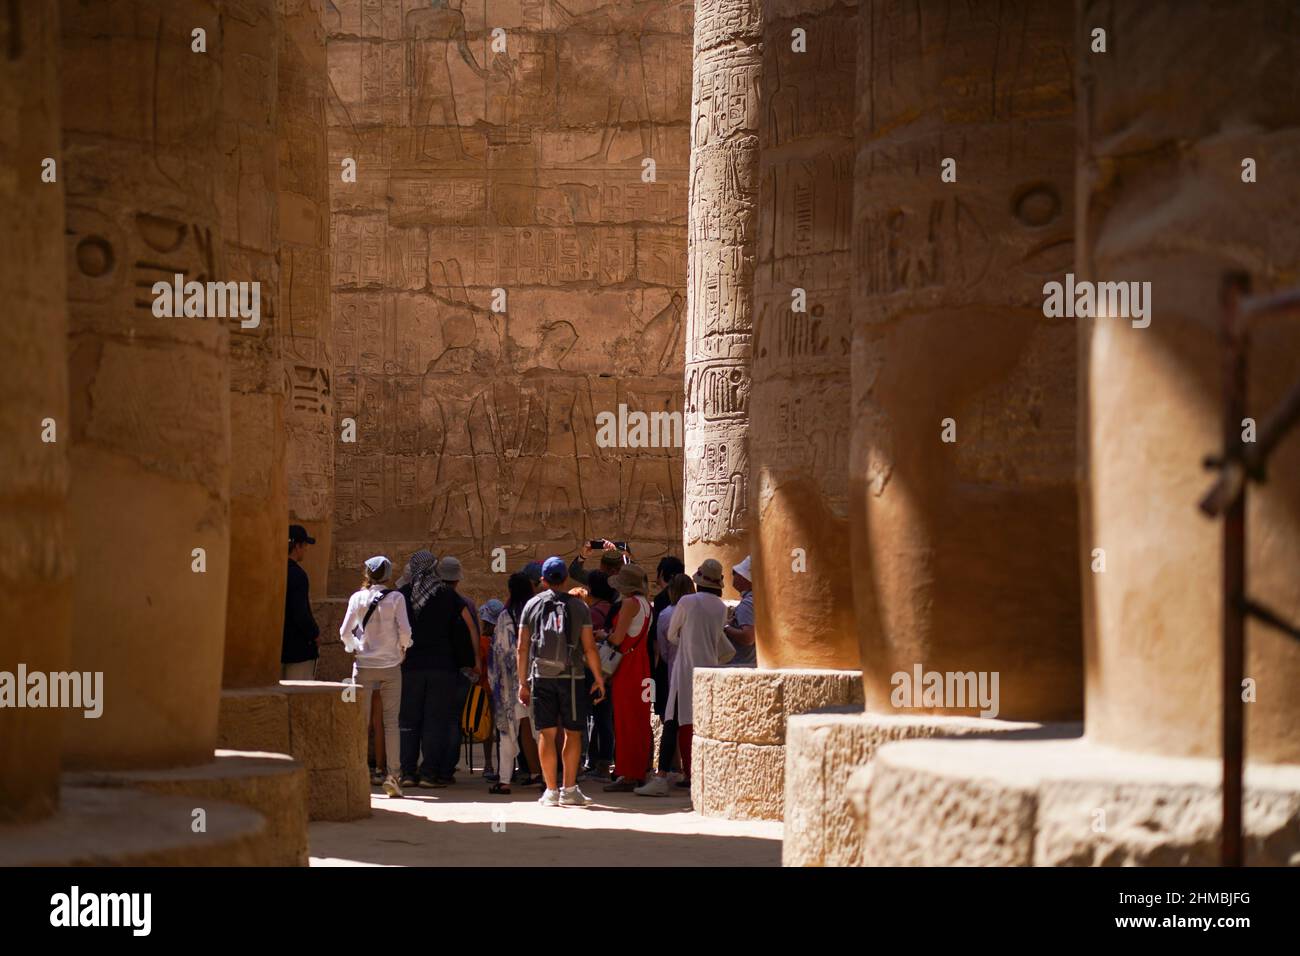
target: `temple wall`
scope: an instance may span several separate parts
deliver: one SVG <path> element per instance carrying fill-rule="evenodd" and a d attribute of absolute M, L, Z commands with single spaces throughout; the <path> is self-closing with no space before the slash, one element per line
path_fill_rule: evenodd
<path fill-rule="evenodd" d="M 462 559 L 467 592 L 480 598 L 504 593 L 505 576 L 492 570 L 493 549 L 503 548 L 506 572 L 552 553 L 572 554 L 590 537 L 626 540 L 650 570 L 664 553 L 681 553 L 682 458 L 679 434 L 646 436 L 652 447 L 604 447 L 598 440 L 596 415 L 626 406 L 631 412 L 682 413 L 692 4 L 678 0 L 626 3 L 489 0 L 485 3 L 335 0 L 323 16 L 329 40 L 329 139 L 336 431 L 354 419 L 357 440 L 335 446 L 335 546 L 328 591 L 338 597 L 355 590 L 364 558 L 384 552 L 399 566 L 420 546 Z M 343 182 L 343 160 L 356 160 L 356 182 Z M 644 181 L 643 159 L 654 160 L 654 182 Z"/>

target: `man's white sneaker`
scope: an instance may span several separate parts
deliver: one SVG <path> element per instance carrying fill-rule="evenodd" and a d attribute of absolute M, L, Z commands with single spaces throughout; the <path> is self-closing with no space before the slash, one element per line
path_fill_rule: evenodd
<path fill-rule="evenodd" d="M 405 796 L 396 775 L 388 774 L 383 783 L 383 789 L 389 798 L 399 798 Z"/>
<path fill-rule="evenodd" d="M 538 801 L 541 806 L 560 806 L 560 792 L 553 789 L 546 789 Z"/>
<path fill-rule="evenodd" d="M 669 792 L 669 783 L 665 777 L 653 776 L 647 780 L 645 784 L 634 789 L 634 793 L 643 796 L 667 796 Z"/>
<path fill-rule="evenodd" d="M 577 785 L 572 787 L 563 789 L 560 793 L 559 800 L 559 805 L 564 806 L 588 806 L 595 801 L 583 793 Z"/>

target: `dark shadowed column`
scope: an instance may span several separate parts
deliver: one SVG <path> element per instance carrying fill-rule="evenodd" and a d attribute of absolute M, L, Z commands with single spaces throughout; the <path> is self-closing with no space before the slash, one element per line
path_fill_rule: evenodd
<path fill-rule="evenodd" d="M 15 17 L 0 19 L 0 165 L 5 175 L 0 178 L 0 249 L 0 301 L 6 302 L 7 316 L 0 326 L 0 461 L 0 584 L 8 596 L 0 605 L 0 671 L 16 675 L 21 664 L 34 673 L 64 670 L 68 657 L 70 602 L 68 581 L 73 569 L 72 543 L 66 520 L 68 423 L 67 400 L 62 164 L 60 146 L 58 6 L 14 5 Z M 5 708 L 0 739 L 0 823 L 49 815 L 57 803 L 62 714 L 53 708 Z"/>
<path fill-rule="evenodd" d="M 973 672 L 999 675 L 999 716 L 1006 719 L 1078 719 L 1083 707 L 1075 455 L 1076 329 L 1073 319 L 1043 317 L 1043 281 L 1062 278 L 1072 263 L 1074 109 L 1069 51 L 1073 16 L 1067 4 L 948 3 L 935 0 L 907 7 L 876 2 L 864 20 L 859 85 L 854 322 L 853 537 L 864 674 L 868 710 L 899 713 L 894 674 Z M 954 696 L 941 702 L 905 700 L 911 713 L 977 715 L 982 707 Z"/>
<path fill-rule="evenodd" d="M 761 667 L 858 667 L 848 543 L 848 473 L 851 321 L 850 293 L 856 4 L 786 0 L 766 0 L 762 5 L 764 25 L 758 238 L 754 293 L 753 383 L 750 418 L 750 493 L 758 659 Z"/>

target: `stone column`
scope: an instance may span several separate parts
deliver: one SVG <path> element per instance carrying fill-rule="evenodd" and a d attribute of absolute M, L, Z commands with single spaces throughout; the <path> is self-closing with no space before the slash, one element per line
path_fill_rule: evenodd
<path fill-rule="evenodd" d="M 324 599 L 329 548 L 333 433 L 330 403 L 328 249 L 323 225 L 326 221 L 323 96 L 325 80 L 324 34 L 318 20 L 318 4 L 288 0 L 261 0 L 227 8 L 227 62 L 243 72 L 242 99 L 227 96 L 227 126 L 250 161 L 227 160 L 228 194 L 227 221 L 242 225 L 232 266 L 251 276 L 270 276 L 272 290 L 262 299 L 272 309 L 261 327 L 235 339 L 235 373 L 232 424 L 235 449 L 246 448 L 248 459 L 234 469 L 245 493 L 232 538 L 247 566 L 232 569 L 231 608 L 253 598 L 242 628 L 228 630 L 219 737 L 221 747 L 289 754 L 305 768 L 306 819 L 349 820 L 369 815 L 369 784 L 366 765 L 366 724 L 352 689 L 330 682 L 279 682 L 288 522 L 304 523 L 318 542 L 309 551 L 307 564 L 315 599 Z M 284 413 L 284 381 L 288 381 L 290 410 Z"/>
<path fill-rule="evenodd" d="M 22 232 L 16 264 L 33 291 L 10 287 L 11 273 L 0 272 L 17 312 L 6 325 L 4 381 L 18 393 L 3 402 L 4 414 L 22 420 L 3 493 L 23 489 L 21 519 L 4 509 L 3 572 L 25 590 L 20 619 L 4 622 L 0 667 L 7 669 L 12 648 L 32 670 L 72 670 L 95 692 L 73 707 L 15 712 L 0 747 L 3 814 L 31 815 L 52 809 L 60 748 L 55 723 L 63 724 L 63 765 L 88 772 L 64 776 L 58 813 L 0 837 L 0 865 L 241 865 L 288 862 L 256 808 L 259 796 L 277 807 L 303 782 L 301 771 L 277 772 L 274 787 L 255 780 L 272 761 L 240 754 L 213 761 L 226 586 L 228 447 L 227 333 L 215 319 L 154 316 L 153 283 L 217 279 L 221 245 L 214 204 L 220 27 L 211 3 L 133 2 L 25 4 L 5 24 L 1 117 L 16 124 L 0 140 L 14 149 L 15 194 L 2 197 Z M 74 547 L 58 513 L 68 472 L 73 476 L 67 502 L 80 570 L 65 584 Z M 38 442 L 35 415 L 53 419 L 57 442 Z M 138 792 L 133 784 L 150 775 L 169 796 Z M 39 156 L 59 160 L 55 179 L 42 182 Z M 194 831 L 196 797 L 205 813 L 205 830 Z M 195 51 L 194 29 L 211 48 Z M 55 455 L 67 448 L 68 471 Z M 64 336 L 65 274 L 68 328 Z M 24 648 L 24 633 L 40 640 Z"/>
<path fill-rule="evenodd" d="M 228 279 L 259 284 L 259 321 L 231 319 L 231 551 L 223 680 L 225 688 L 275 685 L 279 679 L 284 604 L 288 508 L 285 459 L 285 374 L 282 362 L 278 307 L 278 85 L 279 23 L 275 0 L 223 4 L 223 65 L 226 78 L 221 119 L 224 162 L 219 202 Z"/>
<path fill-rule="evenodd" d="M 702 815 L 780 820 L 784 811 L 787 717 L 828 706 L 862 705 L 847 537 L 850 221 L 852 198 L 852 113 L 857 5 L 814 0 L 764 0 L 759 4 L 732 3 L 704 23 L 710 32 L 749 30 L 762 36 L 757 172 L 759 177 L 753 293 L 752 392 L 749 408 L 748 509 L 759 667 L 697 671 L 695 679 L 696 718 L 692 781 L 693 804 Z M 711 67 L 709 58 L 696 58 L 697 88 Z M 739 177 L 728 174 L 719 195 L 735 194 Z M 742 81 L 732 81 L 733 96 L 746 91 Z"/>
<path fill-rule="evenodd" d="M 1222 424 L 1219 284 L 1226 269 L 1247 271 L 1258 293 L 1298 285 L 1300 241 L 1294 228 L 1300 173 L 1294 160 L 1300 117 L 1296 78 L 1284 64 L 1300 55 L 1294 4 L 1271 0 L 1234 11 L 1208 3 L 1082 4 L 1078 53 L 1089 126 L 1083 130 L 1079 279 L 1151 282 L 1149 327 L 1107 318 L 1085 323 L 1086 522 L 1081 548 L 1105 550 L 1106 573 L 1084 575 L 1089 587 L 1088 737 L 1126 750 L 1184 756 L 1216 756 L 1220 747 L 1221 614 L 1221 522 L 1205 520 L 1195 506 L 1212 476 L 1198 467 L 1202 456 L 1221 451 Z M 1246 522 L 1248 595 L 1293 621 L 1300 615 L 1295 572 L 1300 566 L 1300 435 L 1292 433 L 1269 462 L 1267 483 L 1250 485 Z M 1254 622 L 1248 624 L 1246 674 L 1257 683 L 1257 700 L 1246 705 L 1247 757 L 1258 762 L 1300 764 L 1300 698 L 1292 691 L 1300 677 L 1300 644 Z M 1249 354 L 1247 414 L 1261 422 L 1299 376 L 1300 326 L 1292 315 L 1253 323 Z M 1089 30 L 1104 25 L 1111 40 L 1106 54 L 1088 52 Z M 1253 160 L 1255 182 L 1243 182 L 1244 160 Z"/>
<path fill-rule="evenodd" d="M 758 210 L 758 141 L 762 55 L 761 9 L 753 0 L 707 0 L 696 5 L 691 136 L 686 354 L 685 477 L 683 485 L 684 559 L 689 574 L 706 558 L 717 558 L 729 569 L 750 552 L 747 489 L 750 478 L 748 436 L 754 264 Z M 728 576 L 727 591 L 735 596 Z"/>
<path fill-rule="evenodd" d="M 0 249 L 0 300 L 7 304 L 6 320 L 0 324 L 0 355 L 5 363 L 0 379 L 0 560 L 0 586 L 8 596 L 0 605 L 0 671 L 16 674 L 21 663 L 34 672 L 65 670 L 69 652 L 69 579 L 73 572 L 72 542 L 66 521 L 68 439 L 63 221 L 64 217 L 58 72 L 58 9 L 26 4 L 0 26 L 0 92 L 0 202 Z M 57 805 L 62 713 L 50 708 L 5 709 L 0 737 L 0 823 L 29 820 L 51 814 Z M 43 169 L 47 159 L 58 166 Z"/>
<path fill-rule="evenodd" d="M 868 858 L 879 864 L 1202 865 L 1217 863 L 1220 819 L 1221 524 L 1204 518 L 1195 506 L 1212 478 L 1200 461 L 1222 449 L 1220 283 L 1225 270 L 1245 270 L 1259 292 L 1295 287 L 1300 267 L 1300 240 L 1294 231 L 1300 182 L 1294 159 L 1300 121 L 1293 65 L 1300 53 L 1294 5 L 1279 1 L 1229 7 L 1213 3 L 1079 3 L 1073 43 L 1080 97 L 1076 283 L 1139 283 L 1127 309 L 1107 308 L 1104 318 L 1079 318 L 1083 373 L 1080 444 L 1085 464 L 1079 565 L 1085 586 L 1086 739 L 1073 741 L 914 741 L 882 749 L 866 789 Z M 1247 756 L 1244 809 L 1247 861 L 1261 865 L 1292 865 L 1300 852 L 1300 705 L 1293 690 L 1300 675 L 1300 646 L 1280 634 L 1252 624 L 1248 627 L 1246 675 L 1255 681 L 1253 702 L 1246 704 Z M 1300 548 L 1300 483 L 1286 479 L 1300 469 L 1300 438 L 1290 435 L 1270 463 L 1267 484 L 1251 486 L 1247 521 L 1248 595 L 1294 619 Z M 1296 379 L 1300 332 L 1293 315 L 1253 323 L 1247 413 L 1262 420 Z M 1104 30 L 1105 52 L 1094 49 L 1096 29 Z"/>
<path fill-rule="evenodd" d="M 908 9 L 875 3 L 865 16 L 859 93 L 854 320 L 853 553 L 871 573 L 855 575 L 867 707 L 874 712 L 894 713 L 892 674 L 924 671 L 999 672 L 1000 717 L 1011 719 L 1077 719 L 1081 716 L 1082 675 L 1075 477 L 1076 327 L 1070 318 L 1044 318 L 1042 285 L 1070 267 L 1072 245 L 1074 111 L 1070 62 L 1060 51 L 1070 42 L 1072 14 L 1068 5 L 975 3 L 956 9 L 936 0 Z M 981 708 L 949 704 L 910 710 L 974 716 Z"/>
<path fill-rule="evenodd" d="M 755 272 L 749 481 L 758 658 L 761 667 L 858 667 L 848 548 L 848 428 L 851 324 L 849 294 L 853 163 L 852 126 L 855 65 L 856 5 L 817 0 L 763 0 L 762 122 L 760 132 L 758 239 Z"/>
<path fill-rule="evenodd" d="M 229 407 L 228 332 L 220 320 L 192 316 L 156 317 L 154 283 L 205 282 L 220 277 L 221 238 L 215 198 L 220 160 L 217 133 L 221 86 L 218 15 L 213 3 L 121 0 L 108 4 L 63 3 L 63 114 L 66 175 L 71 408 L 70 463 L 74 476 L 70 498 L 80 570 L 73 578 L 72 663 L 78 671 L 104 672 L 103 716 L 85 721 L 79 712 L 68 717 L 64 765 L 75 769 L 159 768 L 207 763 L 214 754 L 224 638 L 229 530 Z M 210 52 L 193 52 L 192 30 L 204 29 Z"/>
<path fill-rule="evenodd" d="M 281 25 L 278 65 L 279 226 L 280 308 L 278 331 L 288 389 L 286 462 L 288 489 L 289 521 L 305 525 L 316 540 L 304 560 L 316 600 L 324 599 L 331 550 L 335 438 L 331 338 L 328 170 L 326 144 L 325 96 L 328 83 L 324 29 L 320 20 L 320 0 L 278 0 Z"/>
<path fill-rule="evenodd" d="M 1043 318 L 1043 280 L 1068 268 L 1072 249 L 1074 107 L 1068 46 L 1073 26 L 1070 5 L 976 3 L 959 7 L 929 0 L 908 8 L 876 2 L 862 7 L 859 53 L 853 302 L 852 553 L 867 714 L 806 716 L 790 722 L 787 747 L 787 864 L 862 863 L 863 839 L 844 788 L 854 768 L 869 764 L 883 743 L 915 737 L 1027 732 L 1043 721 L 1079 720 L 1082 710 L 1082 654 L 1075 481 L 1076 330 L 1072 320 Z M 990 706 L 953 696 L 921 697 L 926 673 L 974 675 Z M 902 679 L 916 694 L 901 697 Z"/>

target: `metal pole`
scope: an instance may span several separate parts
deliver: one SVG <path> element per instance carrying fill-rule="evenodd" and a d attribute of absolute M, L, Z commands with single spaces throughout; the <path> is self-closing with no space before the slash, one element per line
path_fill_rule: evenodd
<path fill-rule="evenodd" d="M 1223 625 L 1222 694 L 1222 866 L 1237 867 L 1243 865 L 1242 803 L 1244 748 L 1244 709 L 1240 691 L 1244 674 L 1245 588 L 1245 522 L 1247 481 L 1224 513 L 1222 556 Z M 1223 443 L 1225 468 L 1242 461 L 1243 447 L 1241 431 L 1246 402 L 1246 382 L 1247 336 L 1239 320 L 1240 299 L 1249 293 L 1249 277 L 1241 273 L 1225 276 L 1222 313 L 1224 340 L 1224 424 Z"/>

